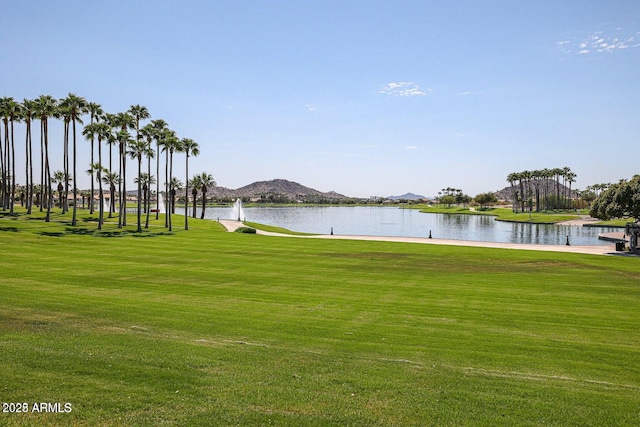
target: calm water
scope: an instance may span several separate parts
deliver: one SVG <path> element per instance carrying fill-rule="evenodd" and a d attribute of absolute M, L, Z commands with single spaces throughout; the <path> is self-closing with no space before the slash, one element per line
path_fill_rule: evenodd
<path fill-rule="evenodd" d="M 260 208 L 244 208 L 246 220 L 285 228 L 297 231 L 321 234 L 330 234 L 332 227 L 334 234 L 353 235 L 428 237 L 431 230 L 432 237 L 465 240 L 514 243 L 555 244 L 564 245 L 568 236 L 572 245 L 612 244 L 598 239 L 599 233 L 619 231 L 619 229 L 604 227 L 593 227 L 522 224 L 495 221 L 492 216 L 470 215 L 428 214 L 411 209 L 400 209 L 393 207 L 290 207 L 282 208 L 262 207 Z M 232 207 L 227 208 L 206 208 L 206 219 L 231 219 Z"/>

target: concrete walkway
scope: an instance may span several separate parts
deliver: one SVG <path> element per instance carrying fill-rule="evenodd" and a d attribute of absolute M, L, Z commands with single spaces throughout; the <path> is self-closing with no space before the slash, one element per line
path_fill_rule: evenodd
<path fill-rule="evenodd" d="M 614 243 L 609 244 L 577 246 L 528 244 L 490 242 L 472 241 L 464 240 L 411 237 L 377 236 L 341 235 L 323 235 L 301 236 L 275 233 L 257 230 L 257 234 L 269 236 L 274 236 L 296 238 L 321 239 L 331 239 L 377 241 L 428 244 L 494 248 L 546 251 L 600 255 L 617 255 L 628 254 L 625 252 L 616 252 Z M 242 226 L 242 222 L 231 220 L 220 220 L 219 222 L 229 231 L 233 231 Z"/>

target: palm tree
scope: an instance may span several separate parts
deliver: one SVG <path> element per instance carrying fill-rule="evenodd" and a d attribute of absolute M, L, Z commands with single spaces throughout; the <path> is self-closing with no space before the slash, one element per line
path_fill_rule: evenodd
<path fill-rule="evenodd" d="M 32 144 L 31 121 L 35 116 L 36 102 L 31 100 L 24 99 L 22 105 L 22 115 L 25 121 L 26 127 L 25 144 L 26 156 L 25 154 L 26 162 L 26 168 L 25 172 L 26 180 L 26 193 L 27 213 L 32 214 L 33 196 L 34 185 L 33 178 L 33 161 Z"/>
<path fill-rule="evenodd" d="M 109 185 L 110 197 L 110 203 L 112 207 L 115 203 L 114 196 L 116 189 L 116 185 L 119 185 L 120 181 L 119 175 L 115 172 L 105 171 L 105 175 L 102 178 L 102 183 Z M 109 218 L 113 217 L 112 216 L 112 210 L 110 207 L 109 214 Z"/>
<path fill-rule="evenodd" d="M 566 175 L 566 179 L 569 184 L 568 191 L 569 196 L 569 200 L 572 200 L 572 190 L 571 192 L 572 183 L 574 183 L 577 176 L 578 175 L 571 171 L 569 171 Z M 570 206 L 569 206 L 570 208 L 572 207 Z"/>
<path fill-rule="evenodd" d="M 98 229 L 101 229 L 104 219 L 104 197 L 102 185 L 102 173 L 106 170 L 102 165 L 102 141 L 110 139 L 111 133 L 110 127 L 107 123 L 101 122 L 95 122 L 85 126 L 83 133 L 86 138 L 91 138 L 93 148 L 93 141 L 97 136 L 98 154 L 98 163 L 92 163 L 91 173 L 93 181 L 94 173 L 98 173 L 95 177 L 99 186 L 99 222 Z M 93 183 L 91 193 L 93 198 Z M 93 205 L 93 199 L 91 204 Z"/>
<path fill-rule="evenodd" d="M 120 127 L 120 131 L 115 135 L 119 143 L 119 167 L 121 178 L 121 187 L 119 193 L 121 193 L 119 219 L 119 227 L 126 226 L 126 171 L 127 147 L 131 138 L 127 129 L 133 129 L 135 125 L 135 118 L 127 112 L 121 112 L 114 115 L 112 126 Z"/>
<path fill-rule="evenodd" d="M 148 119 L 151 117 L 146 107 L 138 105 L 131 105 L 128 113 L 135 118 L 136 141 L 140 140 L 140 120 Z"/>
<path fill-rule="evenodd" d="M 156 152 L 157 156 L 156 169 L 156 201 L 156 221 L 159 217 L 159 208 L 160 186 L 160 149 L 163 144 L 162 140 L 163 136 L 168 129 L 168 125 L 163 119 L 152 120 L 151 125 L 153 129 L 153 136 L 156 141 Z"/>
<path fill-rule="evenodd" d="M 148 150 L 148 146 L 146 141 L 140 140 L 135 141 L 131 140 L 128 145 L 127 151 L 132 159 L 136 159 L 138 164 L 138 174 L 137 185 L 138 189 L 137 194 L 137 231 L 140 232 L 142 231 L 141 220 L 142 198 L 142 181 L 141 177 L 142 171 L 142 158 L 147 155 Z"/>
<path fill-rule="evenodd" d="M 171 204 L 171 213 L 175 215 L 176 196 L 177 192 L 183 188 L 183 183 L 176 177 L 172 177 L 170 184 Z"/>
<path fill-rule="evenodd" d="M 50 222 L 50 213 L 52 202 L 51 180 L 49 163 L 48 142 L 48 118 L 52 117 L 56 114 L 57 106 L 57 101 L 49 95 L 41 95 L 37 100 L 36 111 L 41 124 L 41 155 L 42 161 L 41 184 L 43 193 L 41 200 L 40 210 L 43 211 L 43 204 L 47 203 L 47 213 L 45 219 L 46 222 Z"/>
<path fill-rule="evenodd" d="M 14 203 L 16 183 L 15 182 L 15 154 L 14 131 L 14 125 L 15 121 L 19 121 L 21 116 L 21 109 L 20 104 L 15 101 L 11 96 L 0 99 L 0 111 L 4 123 L 5 133 L 5 143 L 3 163 L 4 167 L 2 176 L 3 182 L 3 210 L 9 207 L 11 214 L 14 210 Z M 11 179 L 11 183 L 9 187 L 9 179 Z M 11 129 L 9 134 L 9 124 Z"/>
<path fill-rule="evenodd" d="M 151 159 L 156 155 L 152 147 L 152 143 L 156 132 L 153 124 L 148 124 L 141 129 L 140 130 L 140 135 L 146 139 L 147 147 L 147 158 L 148 162 L 147 167 L 147 171 L 148 179 L 146 187 L 143 186 L 145 193 L 144 197 L 148 204 L 150 201 L 150 193 L 151 189 L 150 187 L 152 179 L 155 183 L 155 178 L 151 175 Z M 146 213 L 146 217 L 145 228 L 149 228 L 150 211 L 149 206 L 147 206 Z"/>
<path fill-rule="evenodd" d="M 10 213 L 14 213 L 15 194 L 16 190 L 15 155 L 14 130 L 14 122 L 20 121 L 21 115 L 21 105 L 12 99 L 7 105 L 9 117 L 11 124 L 11 169 L 13 173 L 11 175 L 11 183 L 9 203 L 10 205 Z"/>
<path fill-rule="evenodd" d="M 126 204 L 127 200 L 126 185 L 125 181 L 126 177 L 126 161 L 127 147 L 134 141 L 127 130 L 122 130 L 117 133 L 116 137 L 119 143 L 120 161 L 120 174 L 122 177 L 119 184 L 119 191 L 120 195 L 119 204 L 119 215 L 118 228 L 121 228 L 126 225 Z"/>
<path fill-rule="evenodd" d="M 512 209 L 514 213 L 515 211 L 516 213 L 516 207 L 517 199 L 516 195 L 515 186 L 514 185 L 518 178 L 517 177 L 517 173 L 513 172 L 514 173 L 510 173 L 507 177 L 507 181 L 509 182 L 511 189 L 511 196 L 513 203 Z"/>
<path fill-rule="evenodd" d="M 3 148 L 1 137 L 0 139 L 0 202 L 2 210 L 6 210 L 6 198 L 7 188 L 6 186 L 8 181 L 5 160 L 5 154 L 7 151 L 6 147 Z M 0 101 L 0 116 L 2 116 L 3 121 L 5 125 L 5 144 L 9 143 L 8 142 L 8 117 L 5 121 L 5 115 L 6 103 L 9 98 L 2 98 Z M 2 133 L 0 131 L 0 138 Z"/>
<path fill-rule="evenodd" d="M 98 230 L 101 230 L 104 218 L 104 205 L 102 185 L 102 172 L 107 169 L 102 167 L 100 163 L 92 163 L 87 171 L 87 173 L 91 175 L 92 178 L 98 179 L 99 193 L 99 209 Z M 89 194 L 90 204 L 93 205 L 94 201 L 93 202 L 94 194 L 90 190 Z"/>
<path fill-rule="evenodd" d="M 199 190 L 202 186 L 200 175 L 195 174 L 192 180 L 188 180 L 188 185 L 190 184 L 192 188 L 193 209 L 192 216 L 194 218 L 196 218 L 196 205 L 197 197 Z"/>
<path fill-rule="evenodd" d="M 52 182 L 58 184 L 57 186 L 59 201 L 59 207 L 64 211 L 64 207 L 65 205 L 63 201 L 65 194 L 63 193 L 64 189 L 64 185 L 65 181 L 68 182 L 67 176 L 65 172 L 58 170 L 53 173 Z"/>
<path fill-rule="evenodd" d="M 147 223 L 144 228 L 149 228 L 148 222 L 149 218 L 150 206 L 150 185 L 155 183 L 155 177 L 149 174 L 150 173 L 142 172 L 139 177 L 134 179 L 135 184 L 139 182 L 142 186 L 143 198 L 144 203 L 143 208 L 144 206 L 144 211 L 147 215 Z"/>
<path fill-rule="evenodd" d="M 189 181 L 188 162 L 190 155 L 197 156 L 199 155 L 199 145 L 193 140 L 189 138 L 183 138 L 181 142 L 181 146 L 182 150 L 185 154 L 186 158 L 186 163 L 185 167 L 186 175 L 185 203 L 185 230 L 188 230 L 188 219 L 189 197 Z M 195 197 L 194 199 L 194 206 L 195 204 Z"/>
<path fill-rule="evenodd" d="M 69 93 L 67 97 L 61 101 L 61 105 L 68 111 L 72 125 L 73 141 L 73 190 L 74 197 L 73 198 L 74 202 L 72 220 L 72 226 L 77 226 L 77 192 L 78 192 L 76 176 L 77 176 L 77 154 L 76 131 L 76 122 L 82 123 L 80 117 L 86 113 L 88 104 L 85 98 L 75 95 L 77 94 Z"/>
<path fill-rule="evenodd" d="M 201 219 L 204 219 L 206 206 L 206 195 L 208 188 L 216 185 L 216 183 L 211 175 L 206 173 L 207 172 L 202 172 L 198 177 L 201 185 L 202 199 L 202 204 Z M 196 179 L 196 177 L 193 178 Z"/>
<path fill-rule="evenodd" d="M 159 136 L 159 145 L 165 153 L 165 194 L 167 198 L 170 198 L 170 186 L 172 175 L 172 162 L 173 154 L 179 146 L 180 141 L 173 130 L 165 129 Z M 171 215 L 171 209 L 167 209 L 165 220 L 165 227 L 169 228 L 169 232 L 172 230 Z"/>
<path fill-rule="evenodd" d="M 90 115 L 90 126 L 97 122 L 104 113 L 100 105 L 96 103 L 91 102 L 87 104 L 87 110 Z M 90 214 L 94 214 L 94 204 L 93 200 L 94 188 L 94 179 L 96 179 L 93 172 L 93 168 L 91 168 L 92 172 L 91 177 L 91 186 L 90 190 L 92 195 L 91 199 L 90 208 Z M 92 166 L 94 163 L 94 134 L 91 134 L 90 143 L 91 141 L 91 157 L 90 162 Z M 98 163 L 101 164 L 100 160 Z M 98 182 L 100 181 L 98 178 Z"/>

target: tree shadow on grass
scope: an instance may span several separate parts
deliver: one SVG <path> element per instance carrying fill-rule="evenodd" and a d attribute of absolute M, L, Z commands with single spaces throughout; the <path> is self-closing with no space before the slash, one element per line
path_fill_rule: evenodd
<path fill-rule="evenodd" d="M 0 231 L 18 232 L 20 230 L 16 227 L 0 227 Z"/>
<path fill-rule="evenodd" d="M 152 232 L 148 232 L 144 231 L 140 233 L 135 230 L 120 229 L 116 230 L 104 230 L 90 229 L 78 227 L 66 227 L 64 231 L 59 231 L 55 232 L 51 231 L 43 231 L 36 233 L 44 236 L 55 237 L 63 237 L 72 235 L 81 236 L 89 236 L 105 238 L 113 238 L 129 236 L 136 237 L 156 237 L 166 235 L 172 235 L 175 233 L 166 231 Z"/>

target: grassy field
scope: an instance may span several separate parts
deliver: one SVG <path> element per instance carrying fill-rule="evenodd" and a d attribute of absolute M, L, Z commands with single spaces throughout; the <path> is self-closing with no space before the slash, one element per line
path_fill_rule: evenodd
<path fill-rule="evenodd" d="M 514 213 L 511 208 L 477 208 L 472 211 L 469 207 L 453 206 L 447 207 L 441 206 L 413 205 L 412 209 L 420 209 L 421 212 L 428 213 L 468 214 L 473 215 L 487 215 L 496 216 L 499 221 L 519 222 L 524 223 L 555 224 L 555 223 L 577 219 L 579 219 L 579 214 L 572 212 L 553 212 L 549 213 L 545 212 L 518 213 Z M 588 212 L 584 211 L 580 214 L 588 214 Z"/>
<path fill-rule="evenodd" d="M 227 233 L 214 221 L 190 220 L 191 231 L 168 233 L 155 220 L 149 231 L 137 235 L 134 225 L 119 231 L 112 223 L 101 233 L 95 232 L 95 222 L 83 215 L 79 228 L 56 215 L 52 224 L 20 215 L 0 218 L 0 400 L 4 403 L 28 403 L 28 413 L 0 413 L 0 425 L 148 426 L 165 425 L 349 425 L 353 426 L 442 425 L 572 425 L 615 426 L 640 424 L 640 263 L 633 258 L 395 243 L 291 238 Z M 71 413 L 38 413 L 31 409 L 38 402 L 70 404 Z"/>

